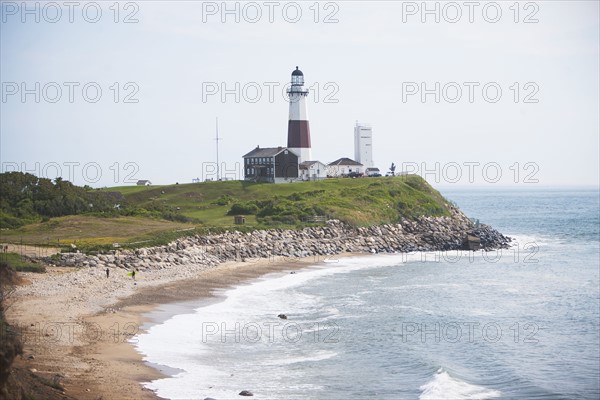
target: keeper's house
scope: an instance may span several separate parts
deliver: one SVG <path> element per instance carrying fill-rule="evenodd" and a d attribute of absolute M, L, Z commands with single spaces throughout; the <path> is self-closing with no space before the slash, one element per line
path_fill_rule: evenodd
<path fill-rule="evenodd" d="M 255 149 L 243 156 L 244 162 L 244 170 L 245 180 L 257 182 L 285 183 L 297 180 L 299 167 L 298 159 L 298 155 L 287 148 L 283 147 L 269 148 L 260 148 L 258 145 Z"/>

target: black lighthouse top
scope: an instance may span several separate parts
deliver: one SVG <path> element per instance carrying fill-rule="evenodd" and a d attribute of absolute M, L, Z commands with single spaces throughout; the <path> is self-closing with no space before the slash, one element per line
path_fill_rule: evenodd
<path fill-rule="evenodd" d="M 304 77 L 302 71 L 299 70 L 297 65 L 296 68 L 292 73 L 292 82 L 291 82 L 293 86 L 302 86 L 304 83 Z"/>

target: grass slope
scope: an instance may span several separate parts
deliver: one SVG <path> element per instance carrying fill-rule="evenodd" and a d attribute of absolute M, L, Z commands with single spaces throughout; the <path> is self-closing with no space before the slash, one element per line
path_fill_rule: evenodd
<path fill-rule="evenodd" d="M 421 215 L 448 215 L 447 201 L 425 181 L 418 176 L 412 176 L 351 179 L 329 179 L 324 181 L 274 185 L 239 181 L 209 182 L 190 184 L 153 187 L 134 187 L 114 188 L 110 190 L 122 192 L 127 201 L 140 207 L 165 207 L 197 220 L 207 226 L 231 226 L 233 217 L 226 215 L 234 204 L 255 203 L 260 208 L 276 209 L 270 212 L 265 211 L 266 215 L 288 215 L 299 218 L 290 224 L 299 223 L 302 218 L 311 215 L 321 215 L 342 220 L 351 224 L 359 226 L 396 222 L 401 217 L 417 217 Z M 252 224 L 258 223 L 270 225 L 278 221 L 258 222 L 254 216 L 246 216 L 247 223 Z"/>
<path fill-rule="evenodd" d="M 193 225 L 141 217 L 117 217 L 105 218 L 89 215 L 77 215 L 53 218 L 46 222 L 31 224 L 15 229 L 7 230 L 0 232 L 0 242 L 20 243 L 30 245 L 39 245 L 59 247 L 69 247 L 73 244 L 82 249 L 101 247 L 111 247 L 113 243 L 122 243 L 147 244 L 152 245 L 154 241 L 162 244 L 163 240 L 156 240 L 165 236 L 165 240 L 178 236 L 177 233 L 194 227 Z"/>
<path fill-rule="evenodd" d="M 356 226 L 364 226 L 396 222 L 401 218 L 413 218 L 421 215 L 434 216 L 449 215 L 448 202 L 420 176 L 411 176 L 349 179 L 328 179 L 323 181 L 276 185 L 237 181 L 210 182 L 151 187 L 137 186 L 111 188 L 106 191 L 118 191 L 124 195 L 129 205 L 148 210 L 168 210 L 192 219 L 194 223 L 179 223 L 141 216 L 105 218 L 83 215 L 54 218 L 47 222 L 28 225 L 22 228 L 1 232 L 0 240 L 21 240 L 25 243 L 47 243 L 56 245 L 56 239 L 63 241 L 77 241 L 78 246 L 88 246 L 142 242 L 146 245 L 167 241 L 184 234 L 227 229 L 233 227 L 233 216 L 228 214 L 232 208 L 246 210 L 246 227 L 235 226 L 235 229 L 270 228 L 294 228 L 306 225 L 306 217 L 315 215 L 338 219 Z"/>

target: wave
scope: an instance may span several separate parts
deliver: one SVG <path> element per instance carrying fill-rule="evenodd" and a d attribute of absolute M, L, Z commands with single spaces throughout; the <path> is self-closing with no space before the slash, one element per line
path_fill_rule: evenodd
<path fill-rule="evenodd" d="M 298 356 L 294 357 L 290 356 L 283 357 L 279 357 L 275 359 L 267 360 L 260 363 L 260 367 L 273 366 L 279 366 L 295 364 L 306 363 L 311 363 L 325 360 L 330 359 L 337 356 L 338 353 L 330 351 L 322 351 L 320 352 L 315 352 L 314 354 L 303 356 Z"/>
<path fill-rule="evenodd" d="M 420 387 L 422 392 L 418 399 L 422 400 L 435 399 L 489 399 L 501 397 L 501 392 L 481 386 L 470 384 L 459 379 L 450 376 L 444 369 L 440 368 L 433 377 L 433 379 Z"/>
<path fill-rule="evenodd" d="M 540 234 L 536 235 L 520 234 L 506 234 L 513 239 L 511 243 L 511 247 L 519 246 L 522 247 L 526 245 L 530 245 L 545 246 L 558 244 L 566 242 L 569 238 L 565 237 L 561 237 L 558 235 L 548 235 Z"/>

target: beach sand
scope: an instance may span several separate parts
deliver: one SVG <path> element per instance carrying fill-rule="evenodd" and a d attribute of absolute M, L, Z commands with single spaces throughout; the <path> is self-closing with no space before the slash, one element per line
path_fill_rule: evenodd
<path fill-rule="evenodd" d="M 24 356 L 15 360 L 15 367 L 29 369 L 50 382 L 57 382 L 64 387 L 65 398 L 89 399 L 159 399 L 152 391 L 143 388 L 142 383 L 165 376 L 158 365 L 155 369 L 143 362 L 142 357 L 129 341 L 135 334 L 140 333 L 143 325 L 149 323 L 147 315 L 161 305 L 211 297 L 216 290 L 236 285 L 269 273 L 289 271 L 323 263 L 325 258 L 286 259 L 279 258 L 249 262 L 227 262 L 211 268 L 188 266 L 136 275 L 136 283 L 124 270 L 114 269 L 108 279 L 104 271 L 91 268 L 48 268 L 48 274 L 23 273 L 24 284 L 19 287 L 8 310 L 9 321 L 21 328 L 24 340 Z M 350 253 L 328 257 L 330 262 L 342 257 L 360 255 Z"/>

